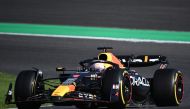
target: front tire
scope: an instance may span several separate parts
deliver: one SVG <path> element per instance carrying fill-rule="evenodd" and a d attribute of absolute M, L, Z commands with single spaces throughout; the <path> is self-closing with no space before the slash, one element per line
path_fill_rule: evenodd
<path fill-rule="evenodd" d="M 40 79 L 43 79 L 39 77 L 37 77 L 38 75 L 37 76 L 37 71 L 29 70 L 27 70 L 25 71 L 20 72 L 18 76 L 17 77 L 15 85 L 15 91 L 14 89 L 15 94 L 13 95 L 15 95 L 15 99 L 16 105 L 18 108 L 19 109 L 39 109 L 39 108 L 41 104 L 40 103 L 32 102 L 23 102 L 27 100 L 27 98 L 32 96 L 38 93 L 40 88 L 41 89 L 44 87 L 40 87 L 39 84 Z"/>
<path fill-rule="evenodd" d="M 104 73 L 103 75 L 102 84 L 102 99 L 108 101 L 112 102 L 111 103 L 107 105 L 112 109 L 123 109 L 129 102 L 131 98 L 131 92 L 132 92 L 130 79 L 128 75 L 126 74 L 124 75 L 122 71 L 119 69 L 108 68 Z M 114 85 L 113 87 L 114 84 L 116 88 L 117 87 L 120 89 L 115 88 L 118 90 L 114 95 L 113 95 L 112 91 L 116 89 L 113 89 Z M 111 98 L 114 96 L 114 99 Z"/>
<path fill-rule="evenodd" d="M 182 73 L 179 71 L 175 69 L 160 69 L 155 72 L 153 80 L 153 97 L 157 106 L 176 106 L 180 104 L 183 96 L 184 88 Z"/>

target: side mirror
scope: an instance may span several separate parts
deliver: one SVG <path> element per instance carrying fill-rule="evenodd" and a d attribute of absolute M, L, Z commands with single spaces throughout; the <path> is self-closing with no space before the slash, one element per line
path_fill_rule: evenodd
<path fill-rule="evenodd" d="M 56 71 L 65 71 L 65 68 L 63 67 L 58 67 L 57 66 Z"/>

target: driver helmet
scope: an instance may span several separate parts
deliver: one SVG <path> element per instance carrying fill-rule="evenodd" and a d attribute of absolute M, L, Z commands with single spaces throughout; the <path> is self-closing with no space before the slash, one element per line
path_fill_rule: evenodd
<path fill-rule="evenodd" d="M 92 64 L 90 68 L 95 70 L 96 71 L 101 72 L 112 66 L 113 65 L 111 65 L 107 63 L 94 63 L 93 66 Z"/>

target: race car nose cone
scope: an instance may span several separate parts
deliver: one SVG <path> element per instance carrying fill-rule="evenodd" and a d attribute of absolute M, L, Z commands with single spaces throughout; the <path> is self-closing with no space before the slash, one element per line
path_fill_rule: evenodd
<path fill-rule="evenodd" d="M 59 85 L 61 86 L 57 86 L 59 87 L 53 92 L 51 96 L 63 96 L 67 93 L 75 90 L 75 86 L 73 85 Z"/>

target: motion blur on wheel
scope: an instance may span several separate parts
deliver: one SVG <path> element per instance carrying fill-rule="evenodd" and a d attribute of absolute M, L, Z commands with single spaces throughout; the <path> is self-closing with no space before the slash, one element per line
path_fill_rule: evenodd
<path fill-rule="evenodd" d="M 57 77 L 53 78 L 43 78 L 43 75 L 42 71 L 36 68 L 32 70 L 27 70 L 21 71 L 17 77 L 14 89 L 14 100 L 12 100 L 12 84 L 10 84 L 5 102 L 9 104 L 15 103 L 19 109 L 36 109 L 40 108 L 41 104 L 47 103 L 51 103 L 57 106 L 67 106 L 74 105 L 80 109 L 86 109 L 102 107 L 113 108 L 120 108 L 140 106 L 146 105 L 167 106 L 178 106 L 182 101 L 184 90 L 183 75 L 179 70 L 175 69 L 171 69 L 167 68 L 168 62 L 165 56 L 157 55 L 141 55 L 137 56 L 131 55 L 115 55 L 110 52 L 111 47 L 99 47 L 98 50 L 102 50 L 97 57 L 91 59 L 87 59 L 80 62 L 81 68 L 76 70 L 68 70 L 63 67 L 57 67 L 56 70 L 62 72 Z M 146 67 L 151 66 L 160 64 L 160 69 L 151 72 L 155 72 L 153 78 L 147 78 L 140 75 L 139 73 L 132 69 L 134 67 Z"/>

